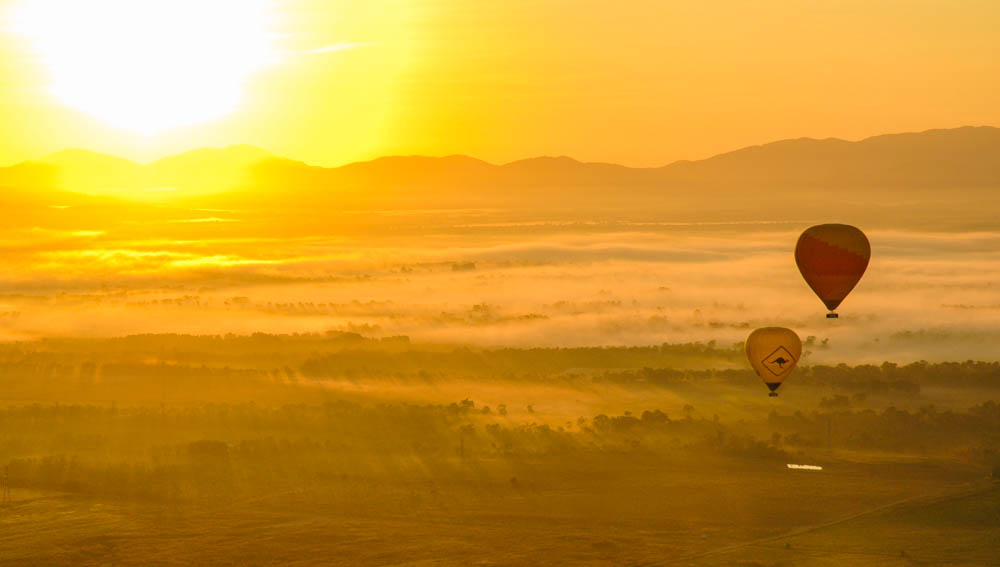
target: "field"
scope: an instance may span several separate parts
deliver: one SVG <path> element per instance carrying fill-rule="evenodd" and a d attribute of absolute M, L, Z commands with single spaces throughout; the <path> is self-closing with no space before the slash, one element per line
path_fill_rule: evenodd
<path fill-rule="evenodd" d="M 7 565 L 530 564 L 795 565 L 805 561 L 842 565 L 978 565 L 998 562 L 1000 491 L 991 479 L 1000 439 L 1000 407 L 993 403 L 1000 366 L 995 363 L 809 366 L 773 400 L 749 370 L 736 364 L 740 349 L 701 344 L 565 349 L 485 349 L 327 333 L 323 335 L 220 337 L 145 336 L 128 339 L 68 339 L 18 343 L 3 353 L 9 389 L 24 398 L 0 410 L 0 456 L 7 464 L 11 501 L 1 509 L 0 563 Z M 291 372 L 250 371 L 253 358 L 281 361 Z M 819 464 L 823 471 L 789 470 L 787 463 Z M 150 353 L 172 353 L 167 365 Z"/>
<path fill-rule="evenodd" d="M 320 489 L 261 495 L 212 506 L 148 504 L 53 493 L 20 492 L 3 516 L 3 565 L 119 565 L 418 564 L 479 564 L 794 565 L 802 563 L 840 565 L 980 565 L 996 563 L 1000 521 L 996 514 L 1000 490 L 974 469 L 931 463 L 868 464 L 836 462 L 820 473 L 789 471 L 780 463 L 722 459 L 703 460 L 694 465 L 659 456 L 618 454 L 565 458 L 456 461 L 450 464 L 450 477 L 417 475 L 389 480 L 347 478 Z"/>
<path fill-rule="evenodd" d="M 250 212 L 206 212 L 131 207 L 100 225 L 61 226 L 58 208 L 35 220 L 53 227 L 42 231 L 7 220 L 12 259 L 32 268 L 4 284 L 0 315 L 0 460 L 11 495 L 0 510 L 0 565 L 628 564 L 633 565 L 979 565 L 1000 563 L 998 493 L 992 477 L 1000 460 L 1000 363 L 996 363 L 995 233 L 968 226 L 902 228 L 874 221 L 869 233 L 879 254 L 839 321 L 830 322 L 794 271 L 789 244 L 803 224 L 797 221 L 694 223 L 629 214 L 565 218 L 498 210 L 343 213 L 337 224 Z M 775 324 L 793 326 L 805 340 L 802 364 L 773 399 L 746 364 L 741 342 L 752 328 Z M 823 471 L 791 470 L 788 463 L 820 465 Z"/>

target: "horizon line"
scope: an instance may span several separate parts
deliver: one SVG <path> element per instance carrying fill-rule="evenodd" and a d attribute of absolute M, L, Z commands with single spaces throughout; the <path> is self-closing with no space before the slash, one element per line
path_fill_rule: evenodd
<path fill-rule="evenodd" d="M 356 164 L 369 163 L 382 159 L 401 158 L 420 158 L 435 159 L 460 158 L 475 160 L 494 167 L 501 167 L 526 161 L 542 159 L 568 159 L 580 164 L 591 165 L 609 165 L 628 169 L 647 170 L 662 169 L 676 164 L 700 162 L 741 151 L 780 143 L 800 141 L 862 143 L 873 139 L 892 136 L 925 134 L 932 132 L 951 131 L 967 129 L 1000 129 L 1000 127 L 987 124 L 973 125 L 968 124 L 959 126 L 943 128 L 932 128 L 916 131 L 887 132 L 857 139 L 848 139 L 833 137 L 817 137 L 805 136 L 775 139 L 770 141 L 744 146 L 710 155 L 699 159 L 679 159 L 661 165 L 647 166 L 635 166 L 608 161 L 584 161 L 566 154 L 554 155 L 549 154 L 530 156 L 504 162 L 494 162 L 468 154 L 456 153 L 440 155 L 418 154 L 385 154 L 369 158 L 339 163 L 334 165 L 321 165 L 290 157 L 279 155 L 266 148 L 248 143 L 236 143 L 220 146 L 198 146 L 164 155 L 151 161 L 140 162 L 114 154 L 81 147 L 68 147 L 34 158 L 0 165 L 0 169 L 31 163 L 42 163 L 46 159 L 61 153 L 78 151 L 123 160 L 141 167 L 145 167 L 170 158 L 198 151 L 207 150 L 225 151 L 235 148 L 245 148 L 262 151 L 270 155 L 267 159 L 285 160 L 300 163 L 306 166 L 327 169 L 336 169 Z"/>

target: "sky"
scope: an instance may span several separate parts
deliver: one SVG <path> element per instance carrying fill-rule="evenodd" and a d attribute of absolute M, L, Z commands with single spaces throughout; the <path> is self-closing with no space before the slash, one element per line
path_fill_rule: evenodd
<path fill-rule="evenodd" d="M 0 163 L 11 164 L 75 146 L 145 161 L 197 147 L 251 144 L 281 155 L 320 165 L 333 165 L 395 154 L 470 155 L 496 163 L 540 155 L 568 155 L 581 160 L 656 167 L 681 159 L 699 159 L 740 147 L 793 137 L 858 139 L 884 133 L 1000 123 L 1000 33 L 1000 3 L 990 0 L 774 1 L 564 0 L 205 0 L 5 0 L 0 2 Z"/>

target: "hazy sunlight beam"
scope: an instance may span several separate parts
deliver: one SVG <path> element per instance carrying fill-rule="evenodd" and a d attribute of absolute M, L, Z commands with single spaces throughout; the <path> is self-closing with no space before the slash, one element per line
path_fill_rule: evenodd
<path fill-rule="evenodd" d="M 236 111 L 241 100 L 244 80 L 252 73 L 276 59 L 276 53 L 271 44 L 272 2 L 265 0 L 32 0 L 24 0 L 15 12 L 15 30 L 30 39 L 50 73 L 50 91 L 64 104 L 95 116 L 112 125 L 148 135 L 170 128 L 209 121 Z"/>

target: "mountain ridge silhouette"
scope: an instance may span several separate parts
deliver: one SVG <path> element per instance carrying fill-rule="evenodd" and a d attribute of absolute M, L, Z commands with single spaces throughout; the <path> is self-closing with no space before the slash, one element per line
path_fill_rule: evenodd
<path fill-rule="evenodd" d="M 614 163 L 583 162 L 567 156 L 537 156 L 497 165 L 466 155 L 441 156 L 387 156 L 328 168 L 274 155 L 254 146 L 241 145 L 218 148 L 200 148 L 141 164 L 113 156 L 79 149 L 62 150 L 33 162 L 23 162 L 0 170 L 0 184 L 9 186 L 22 178 L 12 173 L 41 165 L 56 168 L 55 182 L 49 181 L 46 186 L 82 193 L 110 192 L 120 197 L 149 188 L 171 188 L 166 197 L 199 199 L 215 203 L 310 203 L 387 206 L 397 202 L 446 206 L 491 205 L 525 201 L 553 202 L 568 199 L 597 203 L 609 200 L 609 190 L 616 190 L 613 198 L 639 200 L 698 193 L 738 199 L 740 190 L 770 191 L 783 194 L 816 195 L 835 187 L 862 198 L 865 189 L 875 188 L 887 194 L 914 194 L 918 192 L 963 189 L 994 196 L 1000 183 L 1000 128 L 985 125 L 880 135 L 858 140 L 795 138 L 746 147 L 700 160 L 681 160 L 659 167 L 630 167 Z"/>

